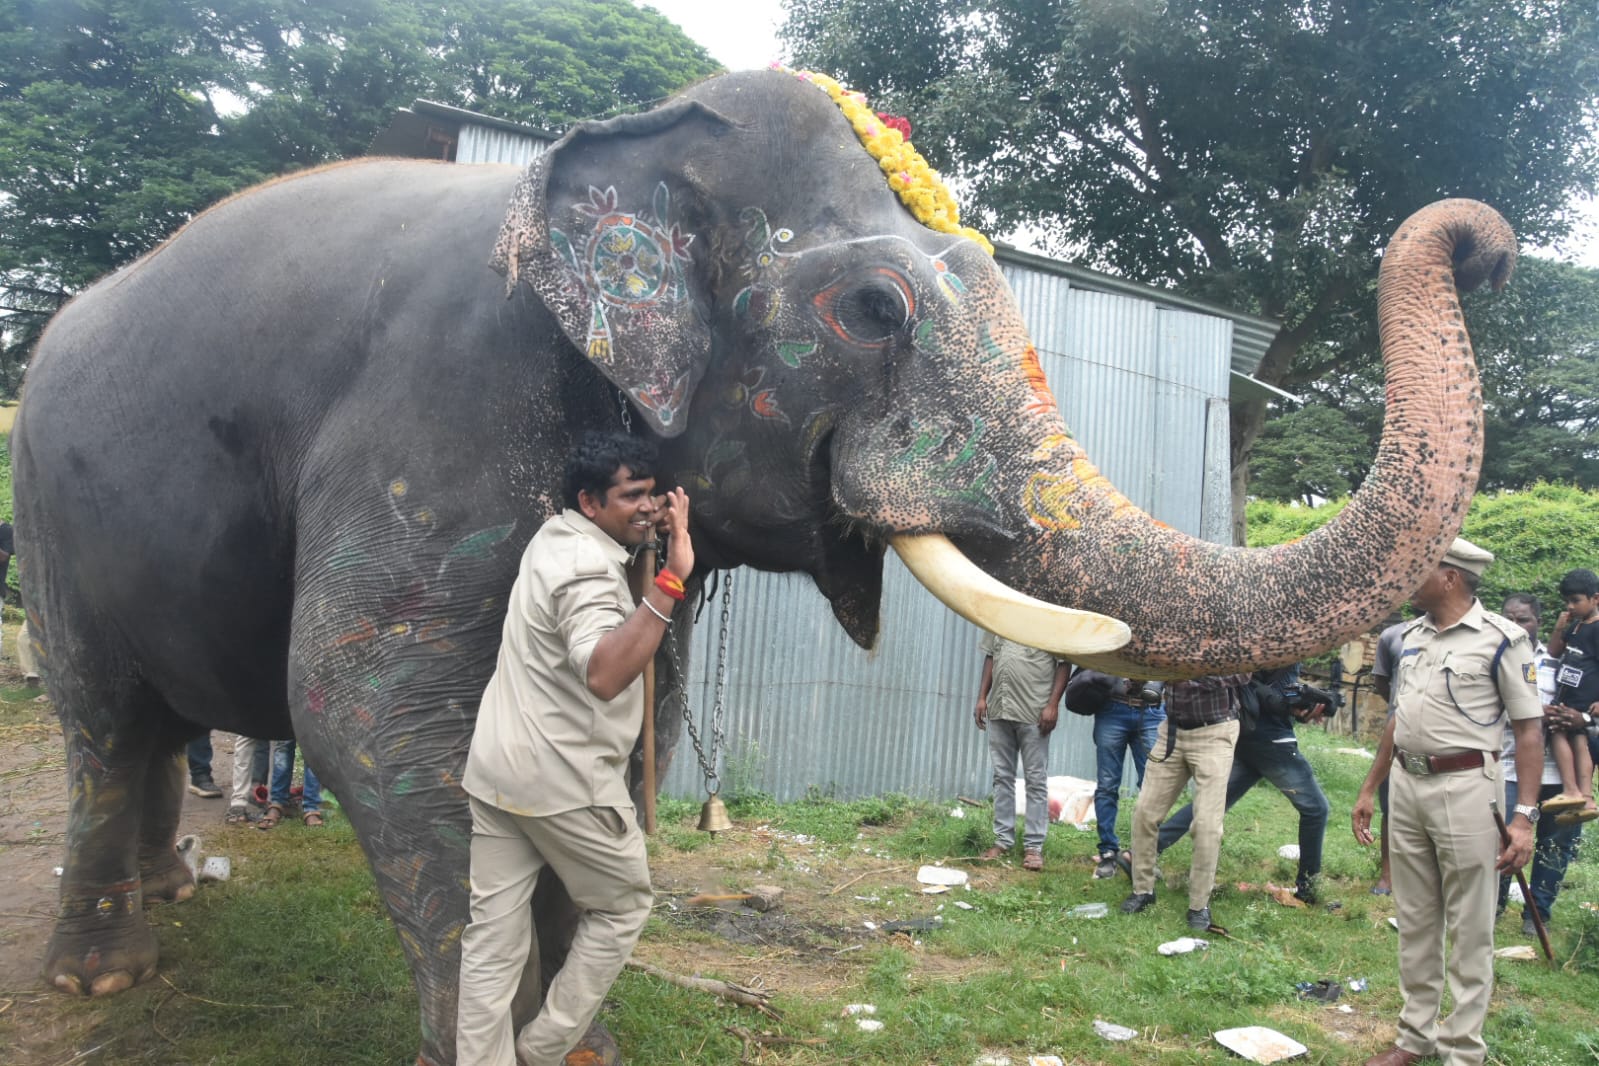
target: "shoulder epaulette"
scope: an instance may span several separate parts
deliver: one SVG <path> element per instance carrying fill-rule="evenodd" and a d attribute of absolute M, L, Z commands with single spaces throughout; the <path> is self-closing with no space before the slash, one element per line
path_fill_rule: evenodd
<path fill-rule="evenodd" d="M 1530 642 L 1530 638 L 1525 628 L 1501 615 L 1490 611 L 1484 611 L 1485 621 L 1503 634 L 1512 645 L 1519 641 Z"/>

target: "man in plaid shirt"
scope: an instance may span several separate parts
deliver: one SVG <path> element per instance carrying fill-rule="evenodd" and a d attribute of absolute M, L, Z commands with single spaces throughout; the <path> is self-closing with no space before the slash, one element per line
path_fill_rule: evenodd
<path fill-rule="evenodd" d="M 1239 730 L 1239 689 L 1250 681 L 1248 673 L 1202 677 L 1170 684 L 1166 687 L 1167 718 L 1146 763 L 1145 778 L 1133 815 L 1132 892 L 1122 904 L 1123 913 L 1135 914 L 1153 904 L 1158 829 L 1190 779 L 1194 780 L 1193 853 L 1190 871 L 1187 924 L 1200 932 L 1211 926 L 1209 899 L 1214 886 L 1225 808 L 1226 789 Z"/>

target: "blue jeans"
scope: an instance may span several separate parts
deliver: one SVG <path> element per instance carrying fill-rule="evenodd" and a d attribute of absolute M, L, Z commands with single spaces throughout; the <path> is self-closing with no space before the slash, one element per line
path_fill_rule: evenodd
<path fill-rule="evenodd" d="M 1115 853 L 1120 849 L 1116 826 L 1126 752 L 1131 749 L 1138 785 L 1142 786 L 1147 758 L 1156 741 L 1160 725 L 1165 719 L 1164 709 L 1159 706 L 1144 708 L 1113 699 L 1094 717 L 1093 738 L 1096 749 L 1097 779 L 1094 801 L 1100 854 Z"/>
<path fill-rule="evenodd" d="M 1040 732 L 1038 725 L 1002 719 L 988 719 L 986 725 L 993 766 L 994 833 L 997 847 L 1008 849 L 1015 844 L 1015 778 L 1018 755 L 1021 760 L 1025 784 L 1026 806 L 1024 829 L 1024 848 L 1042 850 L 1048 827 L 1047 759 L 1048 735 Z"/>
<path fill-rule="evenodd" d="M 210 733 L 208 730 L 205 734 L 188 743 L 186 750 L 186 757 L 190 781 L 194 782 L 200 778 L 211 776 L 211 767 L 213 752 Z"/>
<path fill-rule="evenodd" d="M 1567 866 L 1577 855 L 1581 841 L 1582 823 L 1559 827 L 1551 815 L 1540 819 L 1536 829 L 1531 875 L 1528 880 L 1528 888 L 1532 898 L 1524 903 L 1523 917 L 1530 917 L 1532 905 L 1536 905 L 1539 916 L 1545 923 L 1549 922 L 1552 907 L 1559 892 Z M 1518 801 L 1516 781 L 1506 781 L 1506 811 L 1512 811 Z M 1503 910 L 1507 903 L 1511 876 L 1501 876 L 1499 890 L 1499 910 Z M 1541 785 L 1538 797 L 1539 803 L 1563 792 L 1560 784 Z"/>
<path fill-rule="evenodd" d="M 272 741 L 272 770 L 270 790 L 270 802 L 282 806 L 289 803 L 296 749 L 295 741 Z M 301 801 L 302 812 L 311 813 L 319 810 L 321 803 L 321 790 L 319 781 L 308 763 L 304 766 L 304 786 Z"/>
<path fill-rule="evenodd" d="M 1235 749 L 1233 767 L 1229 777 L 1225 805 L 1228 810 L 1261 779 L 1269 780 L 1290 801 L 1299 813 L 1299 858 L 1297 887 L 1308 887 L 1321 869 L 1324 835 L 1329 813 L 1329 805 L 1309 765 L 1300 752 L 1290 724 L 1285 723 L 1269 725 L 1264 714 L 1255 729 L 1241 736 Z M 1163 851 L 1189 831 L 1193 810 L 1190 803 L 1160 827 L 1157 850 Z"/>

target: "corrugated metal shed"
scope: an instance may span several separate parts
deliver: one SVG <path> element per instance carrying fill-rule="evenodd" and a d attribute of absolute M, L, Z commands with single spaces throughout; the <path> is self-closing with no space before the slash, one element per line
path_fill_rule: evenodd
<path fill-rule="evenodd" d="M 529 137 L 525 134 L 476 125 L 463 125 L 460 129 L 456 149 L 456 163 L 506 163 L 524 166 L 543 153 L 552 142 Z"/>
<path fill-rule="evenodd" d="M 814 790 L 844 798 L 895 791 L 928 798 L 988 794 L 990 773 L 986 741 L 971 720 L 981 669 L 977 630 L 926 593 L 890 552 L 885 578 L 882 637 L 873 654 L 851 644 L 808 578 L 738 570 L 729 636 L 722 778 L 727 790 L 755 789 L 787 800 Z M 1156 304 L 1144 296 L 1076 288 L 1064 274 L 1002 259 L 1002 268 L 1015 293 L 1066 422 L 1103 470 L 1134 502 L 1177 529 L 1224 540 L 1230 521 L 1226 403 L 1233 324 L 1227 318 Z M 709 744 L 719 612 L 708 609 L 696 631 L 689 669 L 689 695 L 701 733 Z M 1064 712 L 1050 749 L 1050 773 L 1095 778 L 1092 720 Z M 702 783 L 692 747 L 683 743 L 661 788 L 669 795 L 696 795 Z"/>
<path fill-rule="evenodd" d="M 927 594 L 890 552 L 885 573 L 882 633 L 877 650 L 866 654 L 849 641 L 808 577 L 741 570 L 736 574 L 726 667 L 725 748 L 716 755 L 724 791 L 756 790 L 791 800 L 814 790 L 843 798 L 897 791 L 926 798 L 988 794 L 990 772 L 986 741 L 971 721 L 981 667 L 977 630 Z M 1277 324 L 1002 246 L 996 256 L 1015 293 L 1066 422 L 1107 476 L 1137 504 L 1177 529 L 1225 542 L 1231 521 L 1227 434 L 1229 394 L 1253 391 L 1241 379 L 1255 371 Z M 373 153 L 525 164 L 554 142 L 551 134 L 419 99 L 373 142 Z M 695 633 L 687 684 L 696 719 L 709 750 L 719 610 L 707 609 Z M 1092 720 L 1064 712 L 1051 744 L 1050 773 L 1094 778 Z M 692 746 L 684 739 L 661 789 L 668 795 L 700 796 L 703 783 Z"/>

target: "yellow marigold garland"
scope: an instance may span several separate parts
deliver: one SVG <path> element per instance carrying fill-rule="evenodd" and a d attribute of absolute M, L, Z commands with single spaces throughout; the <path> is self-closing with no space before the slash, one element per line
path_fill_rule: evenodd
<path fill-rule="evenodd" d="M 790 71 L 780 66 L 774 66 L 827 92 L 851 124 L 862 144 L 887 176 L 888 184 L 919 222 L 936 231 L 964 236 L 972 240 L 992 256 L 994 247 L 985 236 L 972 227 L 960 225 L 958 208 L 952 195 L 925 160 L 899 130 L 886 126 L 867 104 L 864 94 L 848 90 L 831 77 L 811 71 Z"/>

